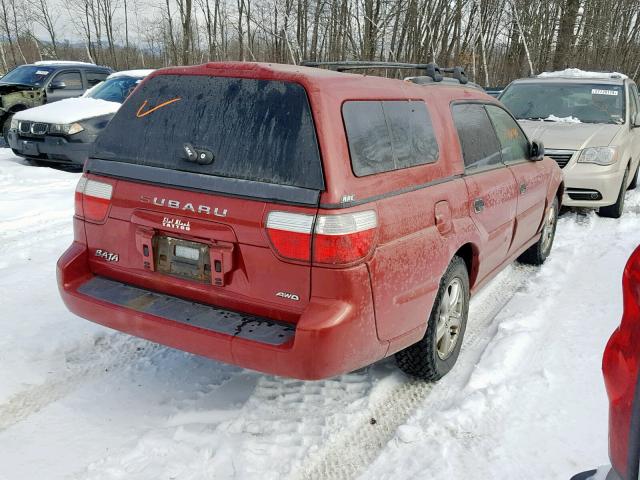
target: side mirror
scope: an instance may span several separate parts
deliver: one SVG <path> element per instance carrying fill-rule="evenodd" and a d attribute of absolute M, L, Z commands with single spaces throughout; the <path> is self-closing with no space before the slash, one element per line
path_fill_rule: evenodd
<path fill-rule="evenodd" d="M 52 90 L 65 89 L 66 87 L 66 83 L 63 81 L 54 81 L 56 80 L 52 81 L 50 85 L 49 84 L 49 89 Z"/>
<path fill-rule="evenodd" d="M 538 140 L 534 140 L 530 142 L 529 151 L 529 159 L 533 161 L 540 161 L 544 159 L 545 149 L 542 141 Z"/>

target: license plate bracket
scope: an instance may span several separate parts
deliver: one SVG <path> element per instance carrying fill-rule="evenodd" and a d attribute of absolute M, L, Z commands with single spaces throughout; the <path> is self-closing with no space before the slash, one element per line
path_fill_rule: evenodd
<path fill-rule="evenodd" d="M 211 281 L 211 258 L 209 252 L 209 247 L 207 244 L 161 235 L 154 236 L 154 249 L 156 271 L 167 274 L 191 280 L 210 283 Z"/>

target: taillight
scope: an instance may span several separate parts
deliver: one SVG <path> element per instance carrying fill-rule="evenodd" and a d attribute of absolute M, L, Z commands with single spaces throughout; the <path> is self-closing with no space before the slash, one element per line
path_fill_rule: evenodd
<path fill-rule="evenodd" d="M 75 199 L 74 203 L 76 216 L 82 217 L 84 216 L 83 207 L 83 195 L 87 180 L 89 180 L 84 175 L 80 177 L 75 190 Z"/>
<path fill-rule="evenodd" d="M 285 212 L 270 212 L 267 221 L 267 232 L 274 248 L 281 256 L 291 259 L 307 261 L 312 257 L 314 263 L 335 265 L 348 264 L 366 257 L 370 252 L 375 240 L 377 221 L 376 211 L 369 210 L 336 215 L 320 215 L 316 217 L 314 226 L 314 216 Z"/>
<path fill-rule="evenodd" d="M 76 188 L 75 199 L 75 207 L 76 215 L 81 216 L 89 220 L 98 221 L 104 220 L 108 211 L 112 195 L 113 187 L 111 184 L 90 179 L 83 176 L 79 181 Z"/>
<path fill-rule="evenodd" d="M 268 235 L 275 250 L 283 257 L 290 259 L 307 261 L 310 259 L 311 243 L 311 233 L 314 219 L 314 215 L 309 215 L 277 211 L 273 211 L 269 213 L 266 226 Z"/>
<path fill-rule="evenodd" d="M 333 265 L 350 263 L 363 258 L 367 256 L 374 242 L 377 224 L 377 216 L 373 210 L 336 215 L 320 215 L 317 219 L 314 232 L 313 261 L 317 263 L 331 264 Z"/>

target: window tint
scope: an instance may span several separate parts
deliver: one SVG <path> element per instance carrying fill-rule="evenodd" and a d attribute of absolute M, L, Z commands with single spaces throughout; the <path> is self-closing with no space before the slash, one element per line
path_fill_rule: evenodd
<path fill-rule="evenodd" d="M 182 171 L 319 190 L 325 189 L 313 120 L 305 90 L 300 84 L 279 81 L 187 75 L 160 75 L 141 84 L 123 105 L 96 141 L 94 157 L 103 159 Z M 213 155 L 213 162 L 203 165 L 190 161 L 185 146 Z"/>
<path fill-rule="evenodd" d="M 86 71 L 86 76 L 87 82 L 89 86 L 90 87 L 94 86 L 103 81 L 108 77 L 108 73 L 90 71 Z"/>
<path fill-rule="evenodd" d="M 522 161 L 528 159 L 529 143 L 527 139 L 518 125 L 508 113 L 501 108 L 494 106 L 487 106 L 486 108 L 494 127 L 501 145 L 502 156 L 504 163 L 510 163 Z"/>
<path fill-rule="evenodd" d="M 59 82 L 64 82 L 66 85 L 66 90 L 83 90 L 83 87 L 80 72 L 65 72 L 59 74 L 55 76 L 54 81 Z"/>
<path fill-rule="evenodd" d="M 424 103 L 420 101 L 349 101 L 343 105 L 343 114 L 353 170 L 356 176 L 363 176 L 435 162 L 438 157 L 438 147 L 430 117 Z"/>
<path fill-rule="evenodd" d="M 459 104 L 453 106 L 452 111 L 454 121 L 459 137 L 464 159 L 465 166 L 467 170 L 489 167 L 503 164 L 500 152 L 500 145 L 492 125 L 482 104 Z"/>

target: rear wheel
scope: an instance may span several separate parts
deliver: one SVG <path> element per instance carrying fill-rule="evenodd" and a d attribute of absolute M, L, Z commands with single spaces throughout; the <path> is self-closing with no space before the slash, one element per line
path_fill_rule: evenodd
<path fill-rule="evenodd" d="M 554 241 L 558 215 L 558 200 L 555 196 L 554 199 L 546 214 L 540 238 L 535 244 L 528 248 L 525 252 L 521 254 L 518 260 L 521 263 L 532 265 L 542 265 L 550 253 Z"/>
<path fill-rule="evenodd" d="M 602 217 L 615 218 L 620 218 L 623 212 L 625 198 L 626 188 L 626 184 L 629 173 L 629 169 L 628 167 L 623 177 L 618 197 L 616 201 L 613 205 L 599 208 L 598 215 Z"/>
<path fill-rule="evenodd" d="M 467 269 L 465 263 L 461 258 L 456 256 L 452 260 L 441 280 L 440 285 L 428 323 L 426 332 L 422 340 L 399 352 L 395 355 L 398 366 L 407 374 L 428 381 L 435 381 L 441 378 L 452 369 L 458 357 L 462 343 L 467 321 L 469 304 L 469 281 Z"/>

